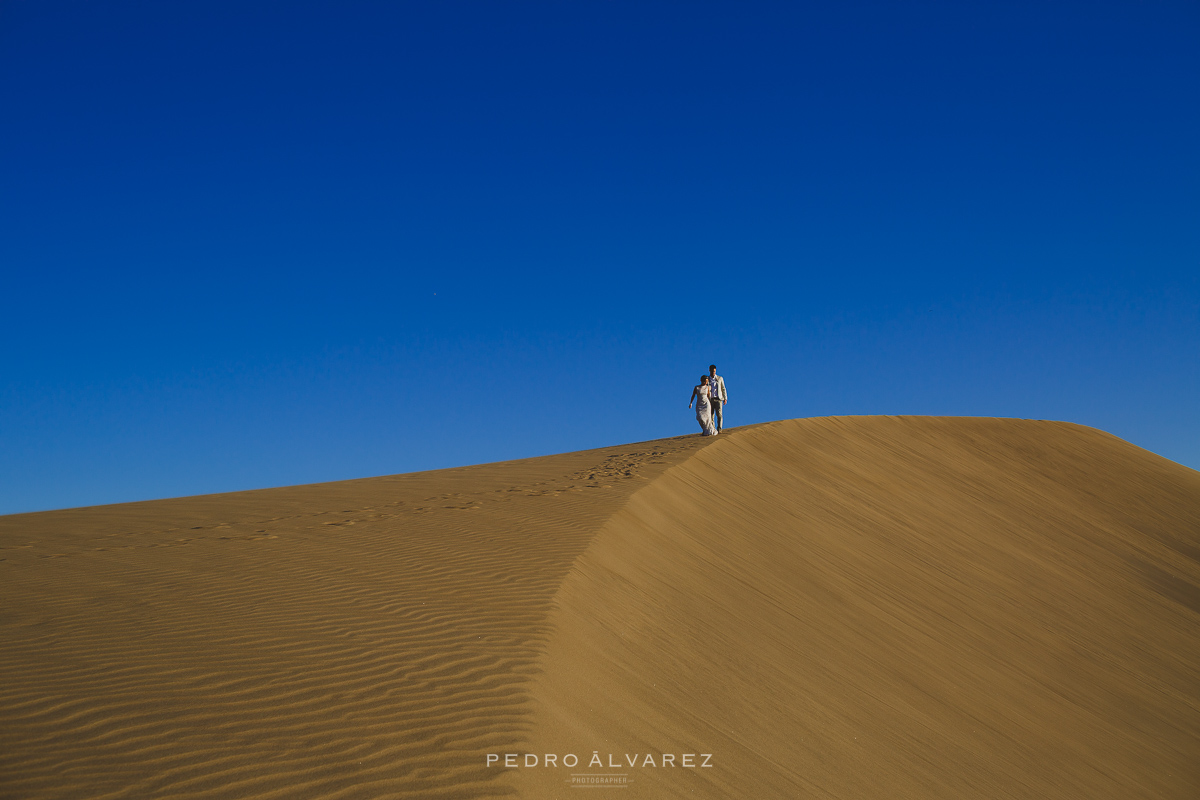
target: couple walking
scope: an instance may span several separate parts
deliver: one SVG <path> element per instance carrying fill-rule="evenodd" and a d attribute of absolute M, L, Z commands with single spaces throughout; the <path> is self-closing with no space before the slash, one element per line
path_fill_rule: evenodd
<path fill-rule="evenodd" d="M 689 410 L 696 402 L 696 418 L 704 436 L 716 435 L 722 430 L 723 416 L 723 407 L 727 402 L 727 394 L 723 378 L 716 374 L 716 365 L 710 365 L 709 374 L 701 376 L 701 384 L 694 387 L 689 404 Z"/>

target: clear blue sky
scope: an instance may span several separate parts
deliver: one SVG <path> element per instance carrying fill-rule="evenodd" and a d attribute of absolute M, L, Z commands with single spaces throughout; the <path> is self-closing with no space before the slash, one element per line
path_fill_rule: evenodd
<path fill-rule="evenodd" d="M 0 4 L 0 248 L 4 309 L 0 325 L 0 513 L 353 478 L 577 450 L 699 431 L 685 403 L 701 371 L 716 361 L 729 384 L 728 424 L 840 414 L 933 414 L 1063 419 L 1101 428 L 1196 469 L 1200 459 L 1200 4 L 1181 2 L 502 2 L 73 2 L 6 0 Z"/>

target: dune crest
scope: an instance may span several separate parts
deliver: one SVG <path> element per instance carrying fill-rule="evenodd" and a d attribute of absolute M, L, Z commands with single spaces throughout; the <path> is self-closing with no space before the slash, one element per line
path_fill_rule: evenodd
<path fill-rule="evenodd" d="M 505 778 L 523 798 L 566 797 L 571 774 L 625 775 L 629 797 L 872 798 L 1193 798 L 1200 786 L 1200 475 L 1099 431 L 1063 423 L 1012 420 L 873 417 L 796 420 L 732 432 L 644 488 L 606 524 L 560 587 L 550 640 L 532 691 L 536 709 L 526 751 L 580 757 L 579 769 L 511 769 Z M 681 766 L 683 753 L 711 754 L 709 769 Z"/>

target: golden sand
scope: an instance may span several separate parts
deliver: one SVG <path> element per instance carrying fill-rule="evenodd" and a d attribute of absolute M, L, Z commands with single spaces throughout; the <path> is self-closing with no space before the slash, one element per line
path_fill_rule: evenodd
<path fill-rule="evenodd" d="M 866 417 L 799 420 L 538 459 L 313 486 L 0 517 L 0 798 L 307 798 L 572 797 L 581 791 L 631 798 L 1194 798 L 1200 795 L 1200 474 L 1092 429 L 1061 423 L 1010 420 Z M 577 756 L 579 768 L 544 767 L 545 754 Z M 536 756 L 540 766 L 504 768 L 503 755 Z M 624 783 L 577 783 L 588 773 Z"/>

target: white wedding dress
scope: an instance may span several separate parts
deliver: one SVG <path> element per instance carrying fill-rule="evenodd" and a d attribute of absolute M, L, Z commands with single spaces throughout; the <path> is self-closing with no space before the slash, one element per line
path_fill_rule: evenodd
<path fill-rule="evenodd" d="M 713 420 L 709 386 L 701 384 L 695 388 L 696 398 L 696 418 L 701 428 L 703 435 L 710 436 L 717 434 Z"/>

